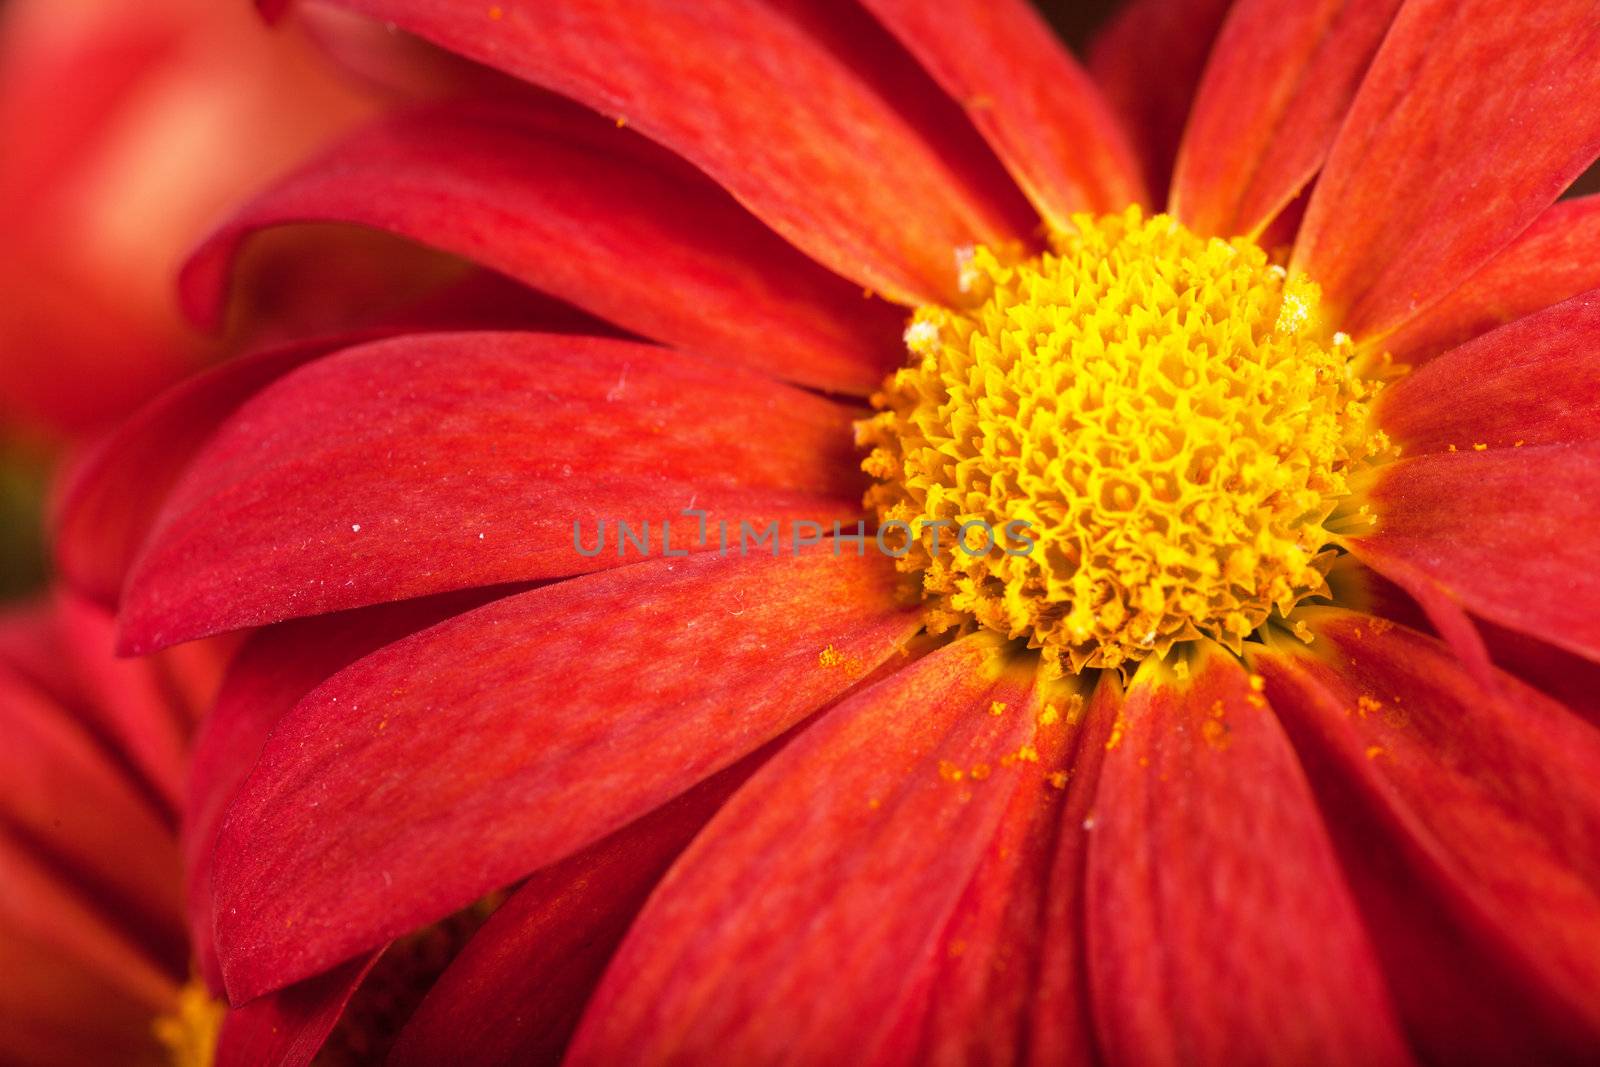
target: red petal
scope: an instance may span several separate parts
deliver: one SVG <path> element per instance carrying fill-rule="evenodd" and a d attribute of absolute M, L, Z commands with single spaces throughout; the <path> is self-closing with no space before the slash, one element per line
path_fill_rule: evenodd
<path fill-rule="evenodd" d="M 141 1064 L 161 1061 L 150 1031 L 151 1017 L 171 1007 L 177 980 L 126 935 L 119 923 L 40 862 L 37 856 L 14 840 L 8 827 L 0 827 L 0 974 L 0 1062 L 37 1067 L 80 1067 L 85 1064 Z"/>
<path fill-rule="evenodd" d="M 182 802 L 184 763 L 191 724 L 188 710 L 179 703 L 158 661 L 115 659 L 115 621 L 108 610 L 63 591 L 54 597 L 56 619 L 71 666 L 83 691 L 82 715 L 159 795 L 168 816 L 176 816 Z"/>
<path fill-rule="evenodd" d="M 900 1015 L 925 982 L 941 938 L 1024 775 L 1040 772 L 1014 756 L 1033 740 L 1039 711 L 1026 676 L 1003 676 L 1002 654 L 984 638 L 950 644 L 838 706 L 777 755 L 730 800 L 674 866 L 634 925 L 587 1010 L 565 1062 L 571 1067 L 622 1062 L 869 1063 L 902 1050 L 884 1047 Z M 998 716 L 989 713 L 994 700 L 1007 705 Z M 970 775 L 979 764 L 990 768 L 987 777 Z"/>
<path fill-rule="evenodd" d="M 1054 36 L 1052 30 L 1026 0 L 950 0 L 936 5 L 914 0 L 865 0 L 865 4 L 966 110 L 970 118 L 1044 218 L 1060 229 L 1071 229 L 1070 215 L 1076 212 L 1112 213 L 1147 200 L 1132 147 L 1094 83 Z"/>
<path fill-rule="evenodd" d="M 1559 649 L 1533 637 L 1480 621 L 1478 625 L 1494 663 L 1526 682 L 1537 687 L 1595 725 L 1600 727 L 1600 665 Z"/>
<path fill-rule="evenodd" d="M 1215 39 L 1234 0 L 1131 0 L 1119 10 L 1089 48 L 1089 69 L 1131 133 L 1144 164 L 1145 185 L 1162 204 L 1194 97 Z"/>
<path fill-rule="evenodd" d="M 223 989 L 214 936 L 212 874 L 213 850 L 227 807 L 253 768 L 273 726 L 308 693 L 353 662 L 405 636 L 483 604 L 486 592 L 475 591 L 290 622 L 261 631 L 239 651 L 213 708 L 194 741 L 182 835 L 187 908 L 192 951 L 201 974 L 219 996 Z"/>
<path fill-rule="evenodd" d="M 1585 441 L 1600 438 L 1600 293 L 1597 289 L 1488 333 L 1433 359 L 1383 392 L 1379 402 L 1379 423 L 1409 455 L 1487 445 L 1497 448 Z"/>
<path fill-rule="evenodd" d="M 1452 292 L 1417 315 L 1399 329 L 1377 343 L 1403 361 L 1420 363 L 1492 329 L 1600 286 L 1600 196 L 1592 196 L 1555 203 L 1511 243 Z"/>
<path fill-rule="evenodd" d="M 392 645 L 323 684 L 280 722 L 228 816 L 216 848 L 217 934 L 227 987 L 236 1002 L 284 985 L 451 912 L 539 867 L 556 862 L 662 804 L 766 742 L 852 684 L 911 636 L 918 618 L 894 605 L 895 573 L 881 559 L 833 555 L 825 548 L 796 559 L 691 557 L 647 562 L 510 597 Z"/>
<path fill-rule="evenodd" d="M 343 351 L 282 378 L 239 410 L 190 468 L 129 580 L 122 619 L 127 649 L 141 651 L 230 629 L 469 587 L 568 575 L 628 562 L 618 549 L 582 555 L 574 542 L 577 523 L 585 546 L 619 521 L 652 526 L 649 552 L 662 551 L 661 522 L 676 520 L 676 553 L 695 546 L 700 525 L 684 508 L 706 509 L 708 543 L 716 543 L 719 520 L 727 519 L 735 543 L 741 522 L 854 520 L 860 513 L 861 477 L 847 408 L 763 377 L 653 346 L 533 334 L 414 335 Z"/>
<path fill-rule="evenodd" d="M 780 738 L 668 804 L 569 859 L 534 874 L 501 906 L 437 981 L 401 1034 L 387 1063 L 394 1067 L 426 1067 L 444 1062 L 469 1062 L 476 1067 L 558 1064 L 585 1005 L 618 944 L 661 875 L 705 823 L 785 738 Z"/>
<path fill-rule="evenodd" d="M 1600 659 L 1600 573 L 1595 567 L 1594 532 L 1600 529 L 1600 441 L 1582 444 L 1443 453 L 1400 460 L 1382 470 L 1368 496 L 1380 519 L 1375 533 L 1345 538 L 1347 547 L 1376 570 L 1407 586 L 1402 572 L 1425 575 L 1471 612 L 1591 659 Z"/>
<path fill-rule="evenodd" d="M 216 1049 L 216 1067 L 308 1067 L 321 1049 L 362 982 L 382 955 L 381 951 L 367 957 L 357 959 L 308 980 L 253 1001 L 227 1013 Z"/>
<path fill-rule="evenodd" d="M 1600 153 L 1600 111 L 1592 103 L 1600 94 L 1600 23 L 1591 0 L 1554 0 L 1510 7 L 1501 0 L 1411 0 L 1397 18 L 1350 110 L 1309 205 L 1292 264 L 1320 283 L 1330 322 L 1359 338 L 1386 333 L 1456 288 L 1533 222 Z"/>
<path fill-rule="evenodd" d="M 1158 666 L 1136 675 L 1102 769 L 1089 844 L 1088 900 L 1089 966 L 1102 1051 L 1112 1064 L 1225 1063 L 1248 1049 L 1248 1058 L 1267 1064 L 1408 1063 L 1381 974 L 1294 753 L 1264 701 L 1233 657 L 1213 648 L 1199 656 L 1192 679 L 1180 683 Z"/>
<path fill-rule="evenodd" d="M 1035 737 L 1039 773 L 1024 774 L 983 859 L 935 950 L 927 994 L 912 1020 L 920 1029 L 903 1048 L 916 1064 L 1094 1063 L 1082 934 L 1083 864 L 1087 840 L 1081 824 L 1093 800 L 1100 762 L 1117 707 L 1118 687 L 1104 679 L 1087 714 L 1064 693 L 1057 697 L 1059 721 L 1042 722 Z"/>
<path fill-rule="evenodd" d="M 1581 1062 L 1600 1042 L 1600 955 L 1600 740 L 1600 735 L 1556 704 L 1502 675 L 1499 698 L 1484 692 L 1434 640 L 1369 617 L 1325 610 L 1307 617 L 1319 639 L 1310 649 L 1283 648 L 1252 657 L 1268 680 L 1268 695 L 1290 731 L 1318 788 L 1412 1034 L 1432 1062 Z"/>
<path fill-rule="evenodd" d="M 638 0 L 621 6 L 606 0 L 509 0 L 493 7 L 475 0 L 339 0 L 345 5 L 399 25 L 462 54 L 551 88 L 635 127 L 694 162 L 794 245 L 844 275 L 905 304 L 959 299 L 954 249 L 1027 236 L 1033 216 L 960 113 L 864 12 L 839 2 L 777 6 L 752 0 Z"/>
<path fill-rule="evenodd" d="M 81 592 L 107 605 L 116 603 L 129 567 L 148 534 L 162 502 L 195 452 L 233 410 L 259 388 L 297 366 L 326 354 L 338 343 L 320 339 L 271 349 L 237 359 L 180 383 L 137 413 L 100 444 L 73 470 L 60 497 L 54 520 L 54 555 L 65 577 Z"/>
<path fill-rule="evenodd" d="M 829 390 L 867 394 L 901 361 L 903 312 L 819 267 L 763 226 L 706 178 L 636 134 L 561 100 L 537 98 L 514 105 L 458 102 L 389 120 L 355 137 L 252 202 L 198 251 L 183 273 L 186 301 L 193 315 L 214 325 L 222 313 L 230 268 L 243 240 L 260 228 L 309 220 L 354 222 L 385 229 L 488 266 L 569 301 L 639 334 Z"/>
<path fill-rule="evenodd" d="M 1038 935 L 1041 940 L 1036 989 L 1033 1000 L 1028 1063 L 1039 1065 L 1093 1065 L 1101 1062 L 1095 1044 L 1084 920 L 1087 866 L 1090 837 L 1086 821 L 1093 807 L 1110 732 L 1123 713 L 1123 691 L 1113 672 L 1102 673 L 1084 715 L 1083 731 L 1072 760 L 1049 881 L 1044 915 Z"/>
<path fill-rule="evenodd" d="M 181 958 L 182 929 L 175 921 L 179 911 L 179 860 L 172 834 L 155 807 L 122 766 L 104 750 L 68 710 L 56 704 L 0 662 L 0 723 L 5 741 L 0 746 L 0 808 L 5 828 L 36 844 L 55 868 L 92 892 L 145 934 L 152 949 Z"/>
<path fill-rule="evenodd" d="M 198 449 L 245 399 L 292 369 L 341 348 L 403 332 L 497 328 L 535 329 L 547 332 L 605 333 L 607 327 L 582 313 L 484 270 L 371 326 L 265 348 L 189 378 L 152 401 L 93 449 L 73 470 L 55 508 L 55 557 L 62 571 L 77 590 L 108 605 L 117 602 L 127 574 L 165 498 Z"/>
<path fill-rule="evenodd" d="M 1307 186 L 1325 160 L 1350 103 L 1399 6 L 1400 0 L 1311 0 L 1286 7 L 1280 0 L 1242 0 L 1234 5 L 1213 48 L 1178 155 L 1171 199 L 1172 212 L 1198 232 L 1223 236 L 1260 232 Z"/>

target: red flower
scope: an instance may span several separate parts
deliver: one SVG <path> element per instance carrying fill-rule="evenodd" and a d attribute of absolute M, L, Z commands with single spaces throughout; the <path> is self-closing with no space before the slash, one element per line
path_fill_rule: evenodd
<path fill-rule="evenodd" d="M 1218 34 L 1177 149 L 1157 24 L 1182 48 L 1209 39 L 1216 4 L 1136 5 L 1094 54 L 1138 138 L 1020 0 L 757 2 L 753 0 L 344 0 L 448 48 L 602 112 L 522 89 L 393 117 L 246 207 L 186 268 L 185 297 L 202 318 L 219 313 L 234 250 L 255 229 L 305 219 L 366 223 L 458 255 L 583 310 L 516 295 L 423 311 L 405 324 L 253 354 L 171 393 L 114 439 L 66 497 L 62 556 L 80 583 L 120 600 L 124 646 L 134 653 L 257 626 L 204 729 L 184 827 L 203 972 L 234 1003 L 223 1060 L 303 1063 L 386 945 L 505 889 L 510 895 L 404 1017 L 389 1063 L 594 1063 L 1583 1061 L 1600 1049 L 1600 579 L 1590 563 L 1600 510 L 1600 214 L 1591 200 L 1553 202 L 1600 151 L 1600 10 L 1590 1 L 1235 2 Z M 784 546 L 833 521 L 1027 523 L 1038 551 L 941 549 L 927 533 L 862 545 L 663 556 L 662 523 L 693 529 L 777 528 Z M 573 538 L 603 520 L 653 528 L 652 561 Z M 1168 218 L 1137 211 L 1167 152 L 1174 160 Z"/>

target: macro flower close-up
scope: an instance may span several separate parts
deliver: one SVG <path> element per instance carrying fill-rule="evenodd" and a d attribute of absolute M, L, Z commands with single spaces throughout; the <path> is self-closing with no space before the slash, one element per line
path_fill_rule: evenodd
<path fill-rule="evenodd" d="M 65 452 L 47 498 L 55 610 L 117 643 L 60 663 L 33 634 L 44 607 L 0 635 L 32 723 L 43 691 L 105 763 L 101 825 L 47 775 L 0 793 L 0 841 L 31 880 L 0 917 L 30 938 L 6 959 L 40 975 L 36 994 L 0 996 L 0 1062 L 243 1065 L 1327 1065 L 1582 1064 L 1600 1061 L 1600 198 L 1600 1 L 1562 0 L 1127 0 L 1101 19 L 1016 0 L 262 0 L 259 35 L 298 34 L 356 101 L 338 136 L 261 174 L 163 281 L 214 348 L 206 366 Z M 117 716 L 114 694 L 44 680 L 156 671 L 170 710 Z M 119 989 L 117 1026 L 77 1031 L 63 1005 L 91 980 Z M 116 833 L 134 807 L 174 862 L 161 867 Z M 162 895 L 135 915 L 116 898 L 133 869 Z"/>

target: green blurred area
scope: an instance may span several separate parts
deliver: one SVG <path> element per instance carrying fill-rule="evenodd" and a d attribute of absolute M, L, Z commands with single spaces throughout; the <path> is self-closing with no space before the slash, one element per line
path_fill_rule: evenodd
<path fill-rule="evenodd" d="M 43 513 L 50 463 L 47 451 L 42 447 L 15 441 L 0 440 L 0 600 L 17 598 L 36 590 L 43 582 L 47 571 L 43 534 Z"/>

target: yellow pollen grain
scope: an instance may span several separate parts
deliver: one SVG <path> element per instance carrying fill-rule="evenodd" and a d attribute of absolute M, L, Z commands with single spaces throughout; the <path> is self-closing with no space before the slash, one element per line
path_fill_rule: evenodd
<path fill-rule="evenodd" d="M 1065 789 L 1067 785 L 1069 776 L 1068 772 L 1062 771 L 1051 772 L 1047 777 L 1047 780 L 1051 786 L 1057 789 Z"/>
<path fill-rule="evenodd" d="M 179 990 L 172 1012 L 155 1019 L 152 1025 L 153 1035 L 167 1053 L 168 1061 L 175 1067 L 210 1067 L 214 1062 L 221 1026 L 227 1009 L 222 1003 L 212 998 L 202 982 L 192 979 Z"/>
<path fill-rule="evenodd" d="M 1008 705 L 1003 701 L 993 701 L 990 706 L 989 713 L 994 716 L 1002 716 Z"/>
<path fill-rule="evenodd" d="M 864 665 L 860 659 L 841 651 L 830 643 L 818 654 L 818 665 L 824 669 L 839 669 L 848 677 L 853 677 L 861 673 Z"/>
<path fill-rule="evenodd" d="M 1051 726 L 1061 721 L 1061 715 L 1055 704 L 1046 704 L 1038 717 L 1039 724 L 1043 726 Z"/>
<path fill-rule="evenodd" d="M 1119 747 L 1124 736 L 1125 730 L 1123 722 L 1119 717 L 1113 724 L 1109 735 L 1104 747 L 1108 752 L 1113 751 Z"/>
<path fill-rule="evenodd" d="M 1234 649 L 1273 615 L 1284 616 L 1301 600 L 1326 593 L 1334 527 L 1360 473 L 1395 454 L 1386 437 L 1372 427 L 1371 404 L 1391 366 L 1386 355 L 1364 354 L 1322 320 L 1317 286 L 1286 271 L 1250 240 L 1202 239 L 1171 218 L 1130 209 L 1119 216 L 1074 218 L 1075 231 L 1055 235 L 1051 252 L 1017 263 L 982 248 L 959 250 L 956 263 L 970 307 L 920 307 L 904 333 L 910 361 L 872 398 L 878 414 L 858 424 L 858 442 L 871 450 L 862 466 L 875 480 L 866 504 L 905 541 L 901 569 L 919 575 L 930 631 L 980 625 L 1043 650 L 1048 666 L 1061 673 L 1130 666 L 1185 641 L 1208 636 Z M 976 533 L 959 544 L 955 531 L 968 522 L 987 523 L 996 536 L 988 549 Z"/>

